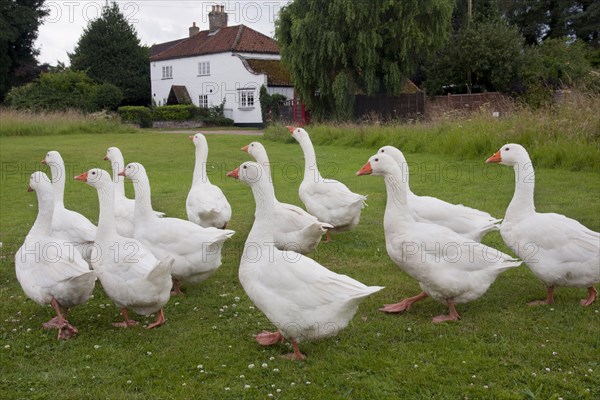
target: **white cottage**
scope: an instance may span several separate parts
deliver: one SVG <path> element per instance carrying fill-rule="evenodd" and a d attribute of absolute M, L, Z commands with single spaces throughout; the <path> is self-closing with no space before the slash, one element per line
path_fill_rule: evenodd
<path fill-rule="evenodd" d="M 259 94 L 261 86 L 265 86 L 269 94 L 279 93 L 291 100 L 294 96 L 294 91 L 289 74 L 281 64 L 278 45 L 275 40 L 244 25 L 228 26 L 227 22 L 228 18 L 223 6 L 213 6 L 209 16 L 209 30 L 200 31 L 194 22 L 189 29 L 189 37 L 152 46 L 150 50 L 150 61 L 152 98 L 156 105 L 187 103 L 191 102 L 200 107 L 210 107 L 224 103 L 225 116 L 233 119 L 236 126 L 262 126 L 262 120 Z"/>

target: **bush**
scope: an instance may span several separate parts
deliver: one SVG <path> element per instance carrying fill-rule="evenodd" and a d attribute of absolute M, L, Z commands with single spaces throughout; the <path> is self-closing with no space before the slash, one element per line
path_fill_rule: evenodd
<path fill-rule="evenodd" d="M 62 71 L 44 73 L 35 81 L 23 86 L 13 88 L 7 96 L 6 103 L 10 106 L 17 109 L 27 109 L 35 111 L 62 111 L 70 109 L 74 109 L 86 112 L 93 112 L 103 110 L 114 110 L 119 105 L 123 98 L 122 92 L 114 85 L 106 83 L 102 84 L 97 84 L 83 72 L 77 72 L 67 69 Z"/>
<path fill-rule="evenodd" d="M 123 94 L 121 90 L 116 86 L 109 83 L 105 83 L 97 86 L 95 93 L 94 103 L 97 110 L 115 110 L 123 99 Z"/>
<path fill-rule="evenodd" d="M 83 72 L 76 72 L 68 70 L 57 72 L 42 73 L 38 79 L 24 86 L 14 88 L 7 94 L 6 103 L 10 106 L 18 109 L 43 110 L 56 110 L 61 111 L 71 109 L 76 109 L 84 111 L 96 111 L 94 102 L 97 85 Z"/>
<path fill-rule="evenodd" d="M 138 124 L 140 127 L 145 128 L 152 127 L 152 114 L 150 109 L 144 106 L 123 106 L 116 109 L 123 122 L 132 123 Z"/>
<path fill-rule="evenodd" d="M 152 112 L 152 119 L 156 121 L 174 121 L 195 120 L 204 115 L 208 116 L 208 110 L 200 108 L 194 105 L 167 105 L 154 108 Z"/>

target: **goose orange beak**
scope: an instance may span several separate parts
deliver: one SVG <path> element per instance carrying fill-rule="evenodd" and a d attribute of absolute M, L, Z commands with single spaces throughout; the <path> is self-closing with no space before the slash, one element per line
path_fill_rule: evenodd
<path fill-rule="evenodd" d="M 243 147 L 242 146 L 241 150 L 248 153 L 249 147 L 249 145 L 247 145 Z"/>
<path fill-rule="evenodd" d="M 103 160 L 109 160 L 108 157 L 109 156 L 104 156 Z"/>
<path fill-rule="evenodd" d="M 502 158 L 499 150 L 493 156 L 489 157 L 486 161 L 486 163 L 500 163 L 502 160 Z"/>
<path fill-rule="evenodd" d="M 188 136 L 189 139 L 193 141 L 194 137 L 195 136 L 192 135 Z"/>
<path fill-rule="evenodd" d="M 372 168 L 370 162 L 367 162 L 356 174 L 357 176 L 366 175 L 372 174 Z"/>
<path fill-rule="evenodd" d="M 27 191 L 28 192 L 32 192 L 33 190 L 33 189 L 29 184 Z"/>
<path fill-rule="evenodd" d="M 78 180 L 83 182 L 87 182 L 88 178 L 88 174 L 89 173 L 85 172 L 79 175 L 74 177 L 75 180 Z"/>
<path fill-rule="evenodd" d="M 42 159 L 41 162 L 41 164 L 47 164 L 46 160 L 44 159 Z"/>
<path fill-rule="evenodd" d="M 227 173 L 226 176 L 231 177 L 235 179 L 239 179 L 239 167 L 234 170 Z"/>
<path fill-rule="evenodd" d="M 287 128 L 290 132 L 292 135 L 293 133 L 296 128 L 292 126 L 287 126 Z"/>
<path fill-rule="evenodd" d="M 118 173 L 118 176 L 125 176 L 123 177 L 127 176 L 125 174 L 125 170 L 121 171 Z"/>

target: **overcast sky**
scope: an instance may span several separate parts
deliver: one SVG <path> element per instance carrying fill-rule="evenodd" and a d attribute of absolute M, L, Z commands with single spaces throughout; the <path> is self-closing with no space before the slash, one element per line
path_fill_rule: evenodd
<path fill-rule="evenodd" d="M 213 5 L 224 5 L 229 18 L 229 26 L 243 24 L 272 37 L 274 33 L 274 22 L 280 8 L 289 2 L 289 0 L 279 0 L 237 1 L 225 0 L 220 2 L 195 0 L 121 0 L 116 1 L 126 18 L 133 24 L 142 43 L 148 45 L 177 39 L 188 36 L 188 29 L 194 21 L 203 30 L 208 29 L 208 13 Z M 67 52 L 72 52 L 78 40 L 89 21 L 98 17 L 106 0 L 93 1 L 77 0 L 48 0 L 44 3 L 50 12 L 43 25 L 40 26 L 36 47 L 40 50 L 39 62 L 54 65 L 59 61 L 68 64 Z"/>

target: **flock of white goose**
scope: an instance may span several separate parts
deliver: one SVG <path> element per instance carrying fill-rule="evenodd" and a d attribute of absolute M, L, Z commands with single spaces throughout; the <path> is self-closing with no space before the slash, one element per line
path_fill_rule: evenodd
<path fill-rule="evenodd" d="M 197 151 L 192 186 L 186 201 L 188 220 L 166 217 L 152 209 L 150 183 L 144 167 L 138 163 L 125 164 L 119 148 L 109 147 L 105 159 L 112 163 L 112 178 L 105 170 L 94 168 L 74 178 L 97 189 L 100 213 L 97 227 L 82 215 L 64 207 L 65 167 L 59 152 L 49 151 L 43 161 L 51 169 L 52 181 L 41 171 L 31 174 L 29 190 L 35 190 L 38 198 L 38 215 L 15 259 L 16 276 L 26 295 L 41 305 L 51 304 L 57 316 L 44 324 L 45 328 L 58 330 L 58 339 L 68 339 L 78 331 L 67 319 L 68 309 L 89 300 L 97 278 L 107 295 L 122 312 L 124 320 L 112 325 L 126 327 L 138 324 L 128 316 L 128 308 L 142 315 L 157 314 L 156 321 L 146 327 L 150 329 L 165 323 L 163 308 L 171 296 L 180 293 L 180 285 L 198 284 L 212 275 L 221 266 L 221 250 L 224 242 L 235 233 L 226 229 L 231 217 L 231 207 L 221 190 L 208 180 L 206 168 L 208 146 L 204 136 L 199 133 L 191 137 Z M 499 229 L 504 241 L 547 287 L 547 299 L 531 303 L 552 304 L 555 286 L 587 287 L 589 296 L 580 303 L 584 306 L 592 304 L 598 294 L 594 287 L 600 280 L 600 235 L 572 219 L 553 213 L 536 213 L 534 205 L 534 172 L 527 150 L 517 144 L 506 144 L 486 162 L 514 166 L 516 186 L 514 196 L 502 221 L 485 212 L 410 192 L 408 181 L 408 165 L 401 151 L 391 146 L 382 147 L 356 174 L 384 176 L 387 193 L 384 226 L 387 254 L 401 269 L 419 282 L 423 292 L 380 309 L 392 313 L 405 312 L 416 302 L 429 296 L 447 305 L 450 313 L 434 317 L 433 322 L 461 319 L 454 305 L 469 302 L 482 296 L 500 273 L 523 262 L 479 242 L 486 233 Z M 367 197 L 351 192 L 342 182 L 320 176 L 313 146 L 307 132 L 301 128 L 289 127 L 291 134 L 301 144 L 305 161 L 304 178 L 299 189 L 299 195 L 307 210 L 277 201 L 272 182 L 269 160 L 265 149 L 258 141 L 243 147 L 257 162 L 245 162 L 226 175 L 250 185 L 256 202 L 255 220 L 244 247 L 239 268 L 239 279 L 248 296 L 276 327 L 274 332 L 264 331 L 255 336 L 258 343 L 268 346 L 289 339 L 295 351 L 288 358 L 300 360 L 305 357 L 298 348 L 298 342 L 335 335 L 349 323 L 362 299 L 382 289 L 378 286 L 367 286 L 345 275 L 335 273 L 304 255 L 317 247 L 323 235 L 353 229 L 358 223 Z M 124 178 L 132 180 L 135 191 L 135 201 L 125 197 Z"/>

